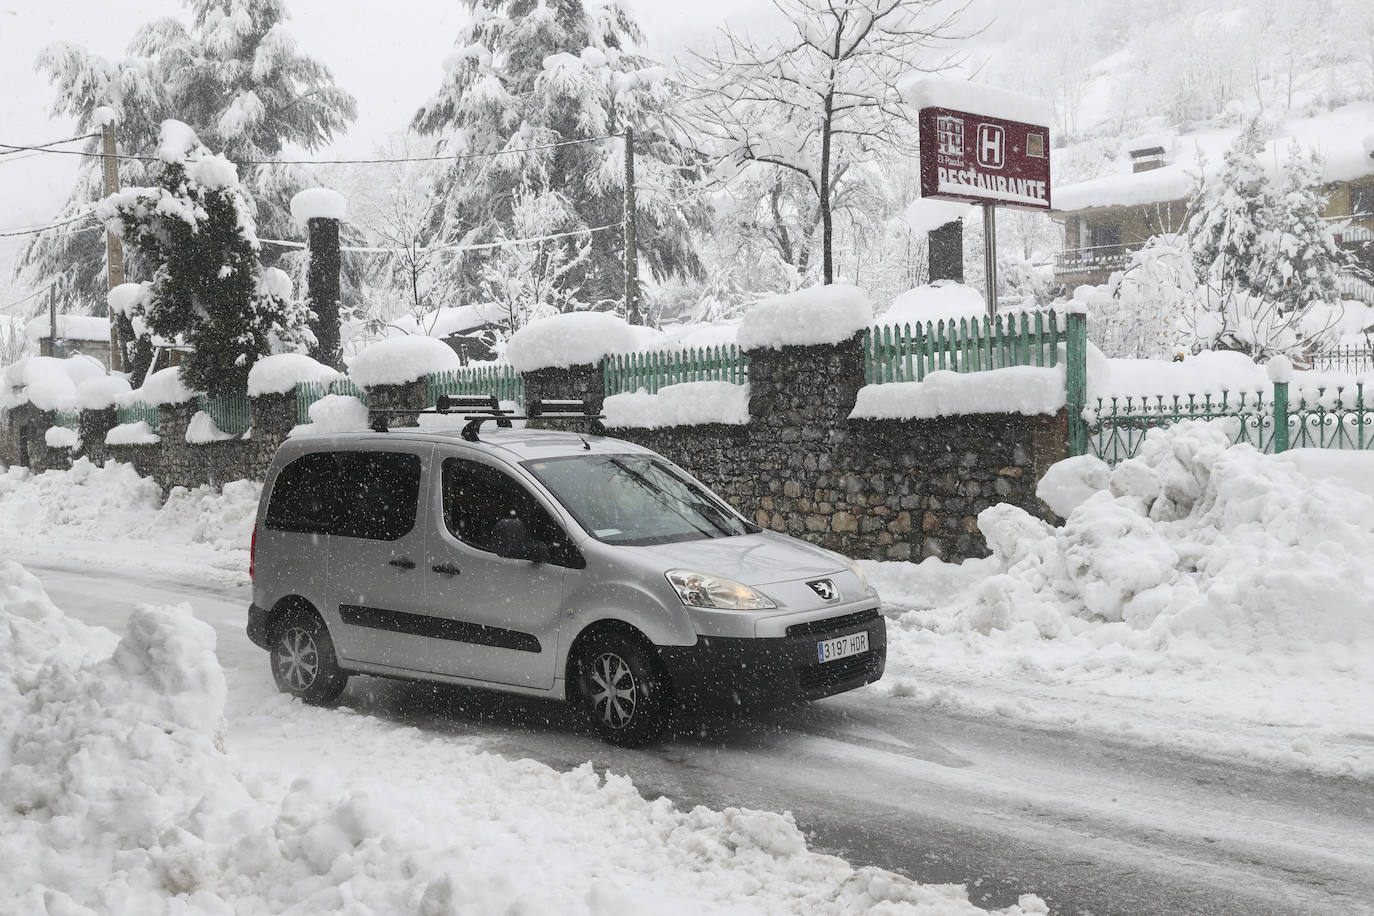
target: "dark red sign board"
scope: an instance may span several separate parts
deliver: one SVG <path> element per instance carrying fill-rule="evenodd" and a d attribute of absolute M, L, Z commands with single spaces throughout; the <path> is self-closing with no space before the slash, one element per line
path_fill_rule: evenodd
<path fill-rule="evenodd" d="M 1048 211 L 1051 207 L 1050 186 L 1049 127 L 929 106 L 919 111 L 921 192 L 923 197 Z"/>

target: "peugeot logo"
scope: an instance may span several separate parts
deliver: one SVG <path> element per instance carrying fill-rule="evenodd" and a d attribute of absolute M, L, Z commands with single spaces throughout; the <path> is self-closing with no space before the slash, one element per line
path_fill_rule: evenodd
<path fill-rule="evenodd" d="M 821 597 L 824 601 L 833 601 L 838 599 L 838 593 L 831 579 L 820 579 L 808 582 L 807 585 Z"/>

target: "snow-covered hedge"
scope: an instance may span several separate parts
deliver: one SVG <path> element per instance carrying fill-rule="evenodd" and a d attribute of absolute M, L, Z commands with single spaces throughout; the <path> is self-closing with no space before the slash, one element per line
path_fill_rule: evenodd
<path fill-rule="evenodd" d="M 857 287 L 842 283 L 805 289 L 765 300 L 751 307 L 742 320 L 737 337 L 738 345 L 743 349 L 779 348 L 792 345 L 816 345 L 835 344 L 850 339 L 872 323 L 873 311 L 867 293 Z"/>
<path fill-rule="evenodd" d="M 530 323 L 517 331 L 506 344 L 505 356 L 517 372 L 525 373 L 547 368 L 565 368 L 577 365 L 598 364 L 607 354 L 636 351 L 640 340 L 639 332 L 618 316 L 608 313 L 575 312 L 547 317 Z"/>
<path fill-rule="evenodd" d="M 619 394 L 606 398 L 603 406 L 607 427 L 656 428 L 710 423 L 745 424 L 749 421 L 749 386 L 720 381 L 698 381 L 662 387 L 653 395 L 642 389 L 636 392 Z"/>
<path fill-rule="evenodd" d="M 134 422 L 116 425 L 106 433 L 105 441 L 107 445 L 152 445 L 160 443 L 160 436 L 153 432 L 149 424 L 145 421 Z"/>

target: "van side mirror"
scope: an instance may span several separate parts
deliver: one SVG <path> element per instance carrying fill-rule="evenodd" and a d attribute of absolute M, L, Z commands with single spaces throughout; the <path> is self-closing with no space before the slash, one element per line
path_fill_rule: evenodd
<path fill-rule="evenodd" d="M 523 521 L 517 518 L 503 518 L 496 523 L 493 529 L 492 548 L 495 553 L 505 558 L 532 561 L 538 563 L 549 562 L 550 552 L 548 545 L 533 539 Z"/>

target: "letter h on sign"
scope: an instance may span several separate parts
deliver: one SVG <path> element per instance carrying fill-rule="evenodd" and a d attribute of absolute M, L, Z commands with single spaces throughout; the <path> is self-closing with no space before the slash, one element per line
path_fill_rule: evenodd
<path fill-rule="evenodd" d="M 1005 163 L 1005 132 L 1003 128 L 996 125 L 981 123 L 978 127 L 977 148 L 977 159 L 979 164 L 985 168 L 992 169 L 1002 169 Z"/>

